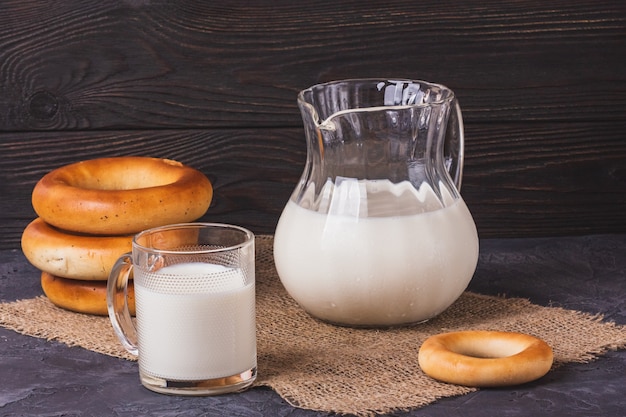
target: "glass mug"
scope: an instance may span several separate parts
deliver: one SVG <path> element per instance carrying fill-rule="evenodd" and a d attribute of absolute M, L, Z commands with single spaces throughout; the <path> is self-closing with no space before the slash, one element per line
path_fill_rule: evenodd
<path fill-rule="evenodd" d="M 300 180 L 281 214 L 274 236 L 274 258 L 278 274 L 288 293 L 312 316 L 335 324 L 358 327 L 386 327 L 419 323 L 438 315 L 453 303 L 466 288 L 474 273 L 478 259 L 478 235 L 473 219 L 459 192 L 462 178 L 464 135 L 461 111 L 454 93 L 445 86 L 418 80 L 354 79 L 316 85 L 300 92 L 297 100 L 303 119 L 307 150 L 307 160 Z"/>
<path fill-rule="evenodd" d="M 146 388 L 160 393 L 184 395 L 211 395 L 242 390 L 255 382 L 257 369 L 255 307 L 255 249 L 253 233 L 239 226 L 205 223 L 190 223 L 158 227 L 141 232 L 133 238 L 132 252 L 121 256 L 113 267 L 108 281 L 107 300 L 109 316 L 114 330 L 124 347 L 132 354 L 138 356 L 140 380 Z M 131 319 L 126 298 L 128 281 L 131 273 L 135 292 L 136 314 L 136 327 Z"/>

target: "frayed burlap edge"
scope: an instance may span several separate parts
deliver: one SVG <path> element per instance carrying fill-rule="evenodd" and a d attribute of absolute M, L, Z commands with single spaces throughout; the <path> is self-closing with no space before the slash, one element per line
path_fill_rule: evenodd
<path fill-rule="evenodd" d="M 270 387 L 289 403 L 300 408 L 359 416 L 368 416 L 418 408 L 445 397 L 467 394 L 475 389 L 436 382 L 424 375 L 418 365 L 418 348 L 427 337 L 441 332 L 474 329 L 513 331 L 531 334 L 548 342 L 554 350 L 555 367 L 570 362 L 586 363 L 607 351 L 626 348 L 626 327 L 603 321 L 603 317 L 560 308 L 536 306 L 524 299 L 487 296 L 466 292 L 442 315 L 424 324 L 408 328 L 381 330 L 352 329 L 325 324 L 310 317 L 286 294 L 276 274 L 272 259 L 272 238 L 260 235 L 257 239 L 257 305 L 258 377 L 255 385 Z M 0 304 L 0 325 L 26 335 L 58 341 L 70 346 L 78 346 L 107 355 L 134 360 L 119 343 L 107 318 L 74 313 L 57 308 L 42 296 L 31 299 Z"/>

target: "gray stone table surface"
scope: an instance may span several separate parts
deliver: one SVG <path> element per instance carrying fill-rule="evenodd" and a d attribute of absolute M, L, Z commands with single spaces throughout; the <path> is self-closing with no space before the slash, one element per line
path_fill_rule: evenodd
<path fill-rule="evenodd" d="M 136 363 L 41 339 L 25 336 L 0 327 L 0 416 L 275 416 L 310 417 L 331 415 L 292 407 L 270 389 L 255 388 L 242 393 L 211 397 L 187 398 L 160 395 L 144 389 L 139 383 Z M 536 304 L 556 306 L 604 315 L 606 320 L 626 325 L 626 234 L 574 237 L 482 240 L 478 267 L 469 289 L 478 293 L 528 298 Z M 589 364 L 569 364 L 561 367 L 535 382 L 505 389 L 486 389 L 463 396 L 444 399 L 420 409 L 392 414 L 396 416 L 576 416 L 626 416 L 626 351 L 610 352 Z M 5 302 L 40 295 L 39 273 L 26 260 L 19 250 L 0 251 L 0 301 Z"/>

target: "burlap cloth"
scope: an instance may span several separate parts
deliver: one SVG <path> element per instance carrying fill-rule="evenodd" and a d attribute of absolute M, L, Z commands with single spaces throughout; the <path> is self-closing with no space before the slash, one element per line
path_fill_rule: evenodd
<path fill-rule="evenodd" d="M 588 362 L 604 352 L 626 347 L 626 327 L 602 321 L 602 317 L 559 308 L 537 306 L 524 299 L 511 299 L 466 293 L 442 315 L 424 324 L 409 328 L 382 330 L 349 329 L 325 324 L 311 318 L 286 294 L 276 274 L 272 258 L 272 237 L 257 236 L 257 301 L 258 377 L 256 385 L 270 387 L 292 405 L 308 409 L 365 416 L 421 407 L 443 397 L 465 394 L 476 389 L 435 382 L 423 374 L 418 365 L 418 348 L 427 337 L 440 332 L 467 329 L 485 329 L 524 332 L 542 338 L 554 348 L 555 366 L 570 362 Z M 44 296 L 0 305 L 0 324 L 23 334 L 59 341 L 71 346 L 78 346 L 107 355 L 134 360 L 120 345 L 107 318 L 72 313 L 56 308 Z"/>

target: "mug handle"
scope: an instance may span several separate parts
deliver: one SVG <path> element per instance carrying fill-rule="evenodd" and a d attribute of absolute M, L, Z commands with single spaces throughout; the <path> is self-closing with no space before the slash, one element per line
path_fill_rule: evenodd
<path fill-rule="evenodd" d="M 455 96 L 451 103 L 451 107 L 446 130 L 444 144 L 444 160 L 451 178 L 458 192 L 460 192 L 462 180 L 464 159 L 464 125 L 460 106 Z"/>
<path fill-rule="evenodd" d="M 132 321 L 128 306 L 127 291 L 128 281 L 132 268 L 132 262 L 131 253 L 126 253 L 119 258 L 114 265 L 109 276 L 107 284 L 107 307 L 110 320 L 115 333 L 126 350 L 133 355 L 138 356 L 137 337 L 136 329 Z"/>

